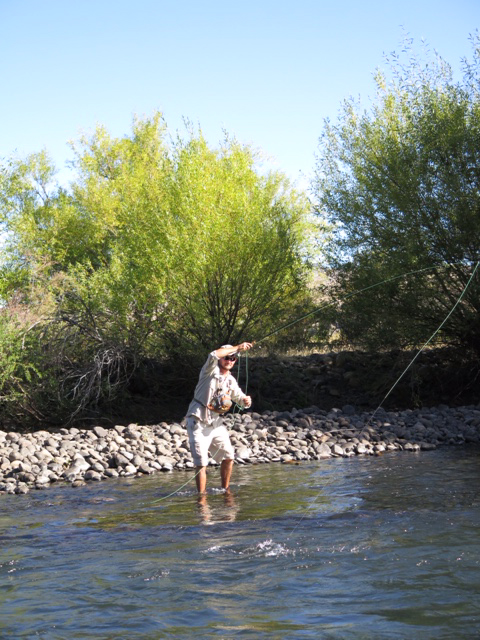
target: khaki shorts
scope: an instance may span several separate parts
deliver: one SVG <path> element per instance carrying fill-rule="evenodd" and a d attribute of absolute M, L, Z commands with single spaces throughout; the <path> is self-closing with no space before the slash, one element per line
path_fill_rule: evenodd
<path fill-rule="evenodd" d="M 227 429 L 223 424 L 223 420 L 221 416 L 216 417 L 211 425 L 208 425 L 194 417 L 190 416 L 187 420 L 187 429 L 190 447 L 195 466 L 207 466 L 209 458 L 209 451 L 211 456 L 216 462 L 220 462 L 224 459 L 234 460 L 234 450 L 229 437 Z"/>

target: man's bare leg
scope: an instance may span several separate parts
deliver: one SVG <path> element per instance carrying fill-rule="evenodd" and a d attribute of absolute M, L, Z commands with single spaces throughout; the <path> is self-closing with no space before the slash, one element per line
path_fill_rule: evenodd
<path fill-rule="evenodd" d="M 207 474 L 205 465 L 201 467 L 196 467 L 197 472 L 195 477 L 196 481 L 197 491 L 200 493 L 206 493 Z"/>
<path fill-rule="evenodd" d="M 224 459 L 221 464 L 221 483 L 223 489 L 229 489 L 230 482 L 233 466 L 234 460 Z"/>

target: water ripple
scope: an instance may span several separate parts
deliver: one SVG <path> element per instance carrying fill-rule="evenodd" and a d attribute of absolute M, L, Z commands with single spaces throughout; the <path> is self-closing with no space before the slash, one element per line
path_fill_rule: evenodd
<path fill-rule="evenodd" d="M 468 638 L 480 635 L 480 568 L 479 451 L 472 449 L 444 449 L 419 456 L 391 455 L 380 459 L 332 460 L 293 467 L 274 465 L 236 468 L 233 495 L 212 489 L 204 501 L 189 490 L 158 504 L 158 495 L 167 495 L 189 476 L 180 474 L 145 478 L 134 482 L 111 481 L 75 490 L 60 486 L 41 493 L 0 497 L 0 638 L 70 638 L 187 638 L 196 637 L 289 638 Z"/>

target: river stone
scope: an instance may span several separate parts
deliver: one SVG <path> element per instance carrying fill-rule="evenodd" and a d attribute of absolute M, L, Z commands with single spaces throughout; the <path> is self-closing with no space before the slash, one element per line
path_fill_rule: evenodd
<path fill-rule="evenodd" d="M 84 472 L 86 472 L 86 469 L 73 465 L 69 468 L 69 469 L 65 471 L 63 475 L 66 480 L 70 482 L 74 482 L 77 478 L 77 476 L 83 476 Z"/>
<path fill-rule="evenodd" d="M 142 436 L 141 432 L 137 431 L 126 430 L 123 435 L 124 435 L 124 437 L 125 441 L 130 443 L 135 442 L 135 445 L 133 446 L 137 446 L 135 441 L 137 441 L 141 440 Z"/>
<path fill-rule="evenodd" d="M 307 460 L 309 459 L 308 455 L 304 452 L 300 450 L 296 450 L 293 455 L 298 460 Z"/>
<path fill-rule="evenodd" d="M 144 459 L 138 454 L 136 454 L 131 461 L 132 465 L 136 467 L 137 467 L 141 466 L 144 462 Z"/>
<path fill-rule="evenodd" d="M 90 469 L 85 473 L 84 478 L 87 481 L 101 481 L 102 479 L 102 474 L 92 469 Z"/>
<path fill-rule="evenodd" d="M 177 423 L 173 423 L 170 427 L 168 432 L 172 435 L 184 435 L 185 433 L 185 429 L 184 429 Z"/>
<path fill-rule="evenodd" d="M 297 426 L 301 428 L 308 428 L 312 425 L 311 424 L 307 418 L 297 418 L 296 421 Z"/>
<path fill-rule="evenodd" d="M 352 416 L 355 415 L 355 408 L 353 405 L 347 404 L 342 407 L 342 413 L 348 416 Z"/>
<path fill-rule="evenodd" d="M 117 452 L 112 456 L 111 461 L 113 466 L 117 468 L 119 467 L 123 467 L 127 466 L 130 462 L 130 461 L 123 453 Z"/>
<path fill-rule="evenodd" d="M 18 476 L 18 480 L 22 482 L 31 484 L 35 482 L 36 476 L 32 473 L 25 472 L 21 472 Z"/>
<path fill-rule="evenodd" d="M 29 493 L 29 489 L 30 490 L 28 485 L 24 483 L 20 483 L 15 487 L 14 492 L 17 494 L 25 494 Z"/>
<path fill-rule="evenodd" d="M 131 475 L 135 475 L 137 472 L 137 468 L 133 465 L 129 463 L 124 468 L 122 473 L 129 476 Z"/>
<path fill-rule="evenodd" d="M 156 462 L 160 465 L 162 470 L 167 471 L 171 471 L 175 465 L 176 461 L 175 459 L 169 456 L 158 456 Z"/>
<path fill-rule="evenodd" d="M 95 426 L 93 429 L 94 434 L 99 438 L 104 438 L 108 437 L 109 433 L 106 429 L 100 426 Z"/>
<path fill-rule="evenodd" d="M 156 446 L 153 444 L 149 443 L 145 443 L 144 446 L 144 452 L 148 452 L 152 454 L 155 454 L 156 452 Z"/>
<path fill-rule="evenodd" d="M 156 449 L 156 453 L 160 455 L 161 456 L 166 456 L 168 457 L 170 455 L 171 451 L 165 444 L 159 443 L 161 444 L 157 444 Z"/>
<path fill-rule="evenodd" d="M 67 468 L 67 473 L 77 473 L 86 471 L 90 468 L 90 464 L 81 456 L 76 456 L 74 459 L 72 464 L 68 470 Z"/>
<path fill-rule="evenodd" d="M 424 451 L 434 450 L 438 447 L 437 446 L 435 443 L 431 442 L 421 442 L 420 445 L 420 449 Z"/>
<path fill-rule="evenodd" d="M 239 447 L 236 453 L 237 458 L 239 458 L 243 460 L 245 460 L 249 459 L 252 455 L 252 453 L 251 449 L 246 446 L 243 446 Z"/>
<path fill-rule="evenodd" d="M 335 443 L 331 448 L 331 453 L 336 456 L 343 456 L 344 454 L 344 449 L 337 443 Z"/>
<path fill-rule="evenodd" d="M 320 460 L 321 459 L 325 459 L 331 457 L 331 451 L 329 446 L 328 445 L 324 443 L 314 442 L 313 445 L 313 450 Z"/>

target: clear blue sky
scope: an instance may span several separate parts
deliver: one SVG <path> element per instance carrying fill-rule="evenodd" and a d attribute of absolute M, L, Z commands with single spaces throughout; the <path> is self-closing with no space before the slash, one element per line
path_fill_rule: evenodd
<path fill-rule="evenodd" d="M 422 37 L 458 70 L 461 57 L 472 54 L 468 36 L 480 26 L 480 0 L 365 0 L 238 0 L 234 2 L 211 0 L 0 0 L 0 49 L 2 98 L 0 102 L 0 160 L 16 151 L 22 155 L 46 148 L 59 168 L 62 182 L 69 176 L 64 167 L 71 153 L 66 141 L 79 137 L 80 131 L 92 131 L 96 123 L 104 124 L 114 136 L 129 134 L 133 114 L 150 115 L 156 108 L 163 112 L 170 130 L 182 129 L 182 117 L 199 124 L 212 146 L 222 138 L 222 129 L 261 150 L 271 158 L 270 165 L 280 169 L 303 185 L 314 168 L 314 155 L 326 116 L 334 120 L 344 97 L 360 95 L 366 102 L 374 92 L 372 74 L 377 67 L 385 67 L 383 54 L 400 50 L 405 31 L 420 45 Z"/>

